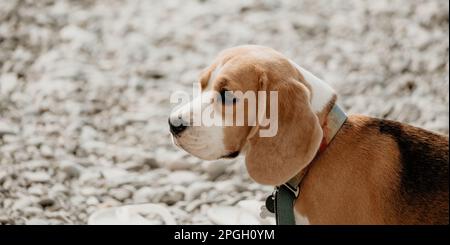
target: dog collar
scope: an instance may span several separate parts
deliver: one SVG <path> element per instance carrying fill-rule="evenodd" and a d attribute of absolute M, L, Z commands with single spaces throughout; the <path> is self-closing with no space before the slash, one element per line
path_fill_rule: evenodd
<path fill-rule="evenodd" d="M 275 187 L 274 192 L 266 200 L 265 208 L 270 212 L 275 214 L 276 221 L 277 225 L 295 225 L 294 207 L 294 203 L 300 192 L 300 185 L 308 170 L 308 166 L 301 171 L 287 182 L 280 186 Z M 322 152 L 326 149 L 347 119 L 347 116 L 339 106 L 335 104 L 327 116 L 327 117 L 322 126 L 323 132 L 323 139 L 314 159 Z"/>

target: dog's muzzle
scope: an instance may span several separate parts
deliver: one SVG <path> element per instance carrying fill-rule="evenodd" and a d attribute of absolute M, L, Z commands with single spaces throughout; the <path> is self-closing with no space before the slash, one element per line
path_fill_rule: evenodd
<path fill-rule="evenodd" d="M 187 123 L 181 119 L 180 118 L 174 119 L 169 118 L 168 122 L 170 127 L 170 132 L 175 136 L 179 136 L 187 127 Z"/>

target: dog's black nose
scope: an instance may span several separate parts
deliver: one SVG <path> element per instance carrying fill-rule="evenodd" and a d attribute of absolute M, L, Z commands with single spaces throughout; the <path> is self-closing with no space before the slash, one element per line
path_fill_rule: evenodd
<path fill-rule="evenodd" d="M 187 128 L 187 123 L 183 120 L 180 118 L 173 119 L 169 118 L 168 123 L 169 121 L 170 131 L 174 136 L 178 135 L 182 132 Z"/>

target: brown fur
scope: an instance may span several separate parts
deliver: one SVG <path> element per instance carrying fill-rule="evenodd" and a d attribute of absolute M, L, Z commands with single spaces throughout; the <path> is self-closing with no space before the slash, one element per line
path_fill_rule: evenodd
<path fill-rule="evenodd" d="M 404 173 L 402 169 L 402 156 L 395 138 L 391 135 L 380 132 L 379 123 L 387 121 L 361 116 L 350 116 L 343 127 L 329 146 L 315 161 L 310 164 L 310 169 L 301 186 L 301 194 L 295 205 L 298 212 L 307 217 L 312 224 L 448 224 L 448 175 L 444 178 L 441 173 L 435 173 L 436 177 L 441 175 L 439 187 L 421 195 L 409 196 L 405 199 L 404 186 L 401 180 Z M 448 148 L 445 152 L 441 147 L 448 147 L 448 138 L 444 137 L 414 127 L 403 125 L 410 133 L 410 137 L 415 138 L 419 135 L 430 137 L 436 140 L 433 147 L 442 153 L 442 157 L 447 158 L 447 164 L 443 164 L 441 171 L 448 173 Z M 412 192 L 420 186 L 410 186 L 408 191 Z"/>
<path fill-rule="evenodd" d="M 247 143 L 246 165 L 250 176 L 258 182 L 263 184 L 276 185 L 283 183 L 292 177 L 309 163 L 313 158 L 322 138 L 322 133 L 318 119 L 311 109 L 310 102 L 311 89 L 308 84 L 303 82 L 303 76 L 279 53 L 269 48 L 257 46 L 243 46 L 243 47 L 226 50 L 220 54 L 210 67 L 204 71 L 200 80 L 203 88 L 208 86 L 209 77 L 217 66 L 221 66 L 221 72 L 214 80 L 212 85 L 215 91 L 219 91 L 223 88 L 233 91 L 278 91 L 280 100 L 278 117 L 279 121 L 278 134 L 274 137 L 261 139 L 256 133 L 260 126 L 255 127 L 252 132 L 249 126 L 225 128 L 225 137 L 224 141 L 227 151 L 231 152 L 241 150 Z"/>
<path fill-rule="evenodd" d="M 258 182 L 264 184 L 275 185 L 279 185 L 285 182 L 291 178 L 304 168 L 314 157 L 315 153 L 319 147 L 322 137 L 322 133 L 319 121 L 311 109 L 307 90 L 298 80 L 272 80 L 263 76 L 263 83 L 268 83 L 266 86 L 268 91 L 279 91 L 279 97 L 284 98 L 279 101 L 279 110 L 278 114 L 279 126 L 277 135 L 269 138 L 261 138 L 258 134 L 252 135 L 248 138 L 249 147 L 246 157 L 246 164 L 249 175 Z M 308 141 L 308 145 L 303 143 Z"/>
<path fill-rule="evenodd" d="M 218 66 L 222 66 L 220 74 L 213 81 L 213 87 L 217 92 L 222 89 L 247 91 L 270 90 L 279 92 L 279 125 L 278 134 L 271 138 L 260 138 L 256 133 L 260 126 L 226 127 L 224 143 L 229 152 L 246 150 L 246 165 L 251 178 L 262 184 L 278 185 L 287 181 L 301 170 L 308 166 L 309 170 L 301 183 L 301 194 L 295 205 L 297 211 L 308 218 L 310 224 L 448 224 L 448 138 L 414 127 L 394 122 L 361 116 L 350 116 L 347 121 L 331 143 L 315 160 L 311 162 L 317 151 L 322 137 L 321 127 L 328 112 L 335 103 L 335 96 L 324 110 L 316 115 L 311 111 L 310 100 L 312 91 L 300 73 L 279 53 L 271 49 L 258 46 L 243 46 L 223 51 L 210 67 L 203 72 L 201 80 L 202 88 L 207 86 L 212 71 Z"/>

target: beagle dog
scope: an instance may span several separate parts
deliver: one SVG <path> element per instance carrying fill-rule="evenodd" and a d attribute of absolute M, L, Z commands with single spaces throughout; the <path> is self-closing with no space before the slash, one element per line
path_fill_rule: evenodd
<path fill-rule="evenodd" d="M 264 127 L 258 123 L 239 126 L 192 126 L 189 116 L 195 108 L 191 102 L 172 112 L 169 118 L 170 129 L 175 144 L 199 158 L 208 160 L 235 157 L 240 154 L 245 154 L 245 164 L 251 178 L 261 184 L 276 186 L 282 185 L 301 172 L 306 172 L 299 186 L 300 194 L 294 204 L 295 217 L 310 224 L 449 224 L 448 137 L 402 123 L 360 115 L 350 115 L 336 131 L 331 142 L 324 147 L 324 139 L 331 137 L 327 122 L 330 112 L 335 105 L 337 96 L 334 90 L 320 79 L 271 48 L 253 45 L 244 45 L 222 51 L 210 66 L 203 71 L 200 78 L 201 90 L 200 98 L 204 99 L 216 110 L 228 107 L 236 111 L 238 105 L 221 100 L 211 100 L 212 92 L 221 94 L 225 91 L 278 91 L 277 133 L 272 137 L 261 137 L 257 132 Z M 204 104 L 200 104 L 200 111 L 204 109 Z"/>

